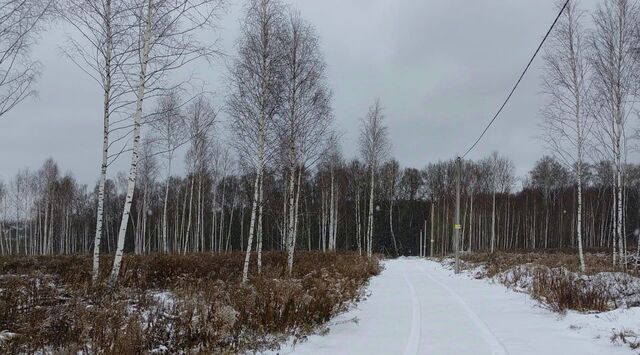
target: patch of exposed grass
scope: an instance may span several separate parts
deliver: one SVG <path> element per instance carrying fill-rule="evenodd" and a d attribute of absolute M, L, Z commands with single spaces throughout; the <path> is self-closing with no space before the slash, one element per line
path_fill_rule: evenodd
<path fill-rule="evenodd" d="M 634 332 L 629 330 L 624 330 L 620 331 L 614 331 L 611 337 L 611 343 L 618 343 L 627 344 L 632 350 L 640 349 L 640 336 Z"/>
<path fill-rule="evenodd" d="M 532 297 L 556 312 L 564 312 L 569 309 L 584 312 L 601 312 L 624 306 L 630 307 L 640 305 L 640 279 L 636 278 L 637 272 L 631 269 L 621 273 L 618 267 L 612 265 L 611 257 L 605 253 L 586 253 L 587 273 L 581 273 L 577 254 L 563 251 L 552 251 L 548 252 L 528 252 L 466 253 L 461 256 L 464 268 L 476 270 L 476 278 L 492 278 L 513 289 L 529 293 Z"/>
<path fill-rule="evenodd" d="M 527 264 L 534 264 L 547 267 L 551 269 L 561 267 L 573 272 L 579 272 L 580 268 L 579 259 L 576 252 L 572 251 L 558 250 L 550 250 L 542 252 L 510 252 L 498 251 L 494 253 L 483 252 L 477 253 L 466 253 L 462 254 L 461 259 L 470 267 L 484 266 L 488 277 L 492 277 L 501 272 L 511 269 L 516 266 Z M 590 253 L 585 253 L 585 262 L 587 266 L 586 275 L 592 275 L 603 272 L 613 272 L 620 271 L 618 267 L 613 265 L 611 255 L 604 252 L 592 252 Z M 639 271 L 632 269 L 628 269 L 627 272 L 636 276 L 640 276 Z"/>
<path fill-rule="evenodd" d="M 198 353 L 231 353 L 276 348 L 281 340 L 292 336 L 303 337 L 360 298 L 362 289 L 370 277 L 381 272 L 378 261 L 351 254 L 300 253 L 296 256 L 294 274 L 290 279 L 286 274 L 286 255 L 279 253 L 264 253 L 262 275 L 253 270 L 249 284 L 242 285 L 240 281 L 244 253 L 221 255 L 200 254 L 192 255 L 172 255 L 126 256 L 118 288 L 112 291 L 102 283 L 91 286 L 91 265 L 89 256 L 29 257 L 0 258 L 0 330 L 12 335 L 0 337 L 0 353 L 26 353 L 39 352 L 129 354 L 154 352 L 171 353 L 182 351 Z M 105 257 L 102 262 L 102 281 L 107 279 L 111 258 Z"/>
<path fill-rule="evenodd" d="M 542 268 L 535 268 L 530 293 L 533 298 L 542 302 L 550 306 L 555 312 L 564 312 L 567 310 L 574 310 L 584 312 L 594 311 L 601 312 L 610 310 L 613 304 L 612 298 L 604 284 L 588 282 L 584 279 L 581 279 L 575 274 L 559 268 L 554 269 Z"/>

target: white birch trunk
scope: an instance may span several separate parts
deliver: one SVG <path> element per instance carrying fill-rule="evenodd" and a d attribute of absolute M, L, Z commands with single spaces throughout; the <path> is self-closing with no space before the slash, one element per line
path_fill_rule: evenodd
<path fill-rule="evenodd" d="M 581 171 L 578 175 L 578 193 L 577 200 L 578 198 L 577 233 L 577 238 L 579 254 L 580 263 L 581 271 L 584 272 L 586 271 L 585 258 L 584 260 L 582 237 L 582 176 Z M 581 168 L 578 169 L 581 170 Z"/>
<path fill-rule="evenodd" d="M 264 181 L 263 183 L 264 177 L 264 173 L 262 173 L 260 178 L 259 185 L 259 192 L 260 190 L 259 197 L 258 213 L 257 236 L 257 260 L 258 274 L 261 274 L 262 268 L 262 261 L 263 239 L 263 211 L 264 205 L 263 201 L 264 195 L 263 189 Z"/>
<path fill-rule="evenodd" d="M 362 255 L 361 225 L 360 216 L 360 191 L 359 188 L 356 192 L 356 230 L 357 246 L 359 255 Z"/>
<path fill-rule="evenodd" d="M 495 249 L 495 241 L 496 237 L 495 232 L 496 212 L 496 194 L 494 190 L 492 198 L 492 216 L 491 235 L 490 248 L 490 252 L 493 253 Z"/>
<path fill-rule="evenodd" d="M 140 135 L 143 107 L 147 76 L 147 66 L 149 61 L 152 19 L 153 0 L 148 0 L 147 16 L 143 41 L 143 49 L 142 60 L 140 69 L 136 103 L 136 110 L 134 120 L 134 125 L 132 155 L 127 190 L 121 223 L 118 238 L 117 247 L 110 278 L 112 286 L 116 284 L 120 270 L 124 251 L 124 246 L 131 205 L 137 176 L 137 168 L 139 157 L 139 151 Z"/>
<path fill-rule="evenodd" d="M 162 252 L 168 253 L 168 209 L 169 189 L 169 185 L 171 174 L 172 156 L 172 152 L 169 152 L 168 163 L 168 168 L 166 181 L 164 201 L 163 209 L 162 226 Z"/>
<path fill-rule="evenodd" d="M 334 242 L 334 217 L 335 219 L 334 212 L 334 197 L 335 199 L 334 190 L 334 171 L 332 166 L 331 170 L 330 185 L 330 196 L 329 207 L 330 205 L 329 214 L 329 223 L 330 227 L 329 232 L 329 251 L 335 251 Z"/>
<path fill-rule="evenodd" d="M 335 197 L 333 209 L 334 209 L 333 230 L 333 251 L 337 251 L 337 238 L 338 218 L 338 191 L 335 192 Z"/>
<path fill-rule="evenodd" d="M 187 222 L 187 226 L 184 240 L 183 249 L 183 254 L 186 254 L 191 243 L 192 246 L 193 242 L 191 240 L 191 235 L 192 213 L 193 191 L 194 183 L 194 179 L 192 178 L 191 180 L 189 196 L 189 204 Z"/>
<path fill-rule="evenodd" d="M 372 165 L 371 170 L 371 174 L 370 199 L 368 221 L 367 249 L 367 256 L 372 257 L 373 234 L 374 206 L 374 193 L 375 173 L 375 169 Z"/>
<path fill-rule="evenodd" d="M 290 252 L 288 256 L 288 271 L 290 277 L 292 274 L 293 265 L 295 249 L 297 240 L 298 222 L 299 200 L 300 194 L 301 178 L 302 170 L 299 171 L 297 181 L 298 185 L 295 193 L 296 197 L 295 196 L 294 211 L 294 226 L 292 235 L 291 242 Z"/>
<path fill-rule="evenodd" d="M 389 221 L 390 231 L 395 252 L 395 255 L 398 256 L 398 249 L 394 231 L 393 228 L 393 199 L 390 200 L 389 217 Z"/>
<path fill-rule="evenodd" d="M 243 268 L 243 272 L 242 283 L 246 283 L 248 279 L 248 271 L 250 262 L 250 258 L 252 247 L 254 232 L 256 223 L 257 209 L 258 200 L 259 194 L 259 188 L 260 172 L 257 172 L 255 181 L 254 186 L 254 194 L 251 215 L 249 230 L 249 233 L 247 241 L 247 245 L 244 264 Z"/>
<path fill-rule="evenodd" d="M 293 261 L 294 245 L 294 241 L 295 205 L 295 198 L 294 194 L 295 188 L 295 180 L 296 174 L 295 167 L 290 167 L 288 190 L 289 199 L 288 204 L 289 219 L 287 225 L 287 257 L 288 273 L 291 277 Z"/>

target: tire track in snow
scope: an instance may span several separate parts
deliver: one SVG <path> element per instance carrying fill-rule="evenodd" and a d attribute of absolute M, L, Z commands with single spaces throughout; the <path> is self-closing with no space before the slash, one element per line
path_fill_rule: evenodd
<path fill-rule="evenodd" d="M 504 345 L 491 330 L 485 322 L 477 315 L 463 298 L 452 289 L 444 283 L 431 275 L 424 267 L 423 263 L 420 261 L 420 268 L 427 277 L 450 294 L 467 314 L 474 324 L 481 332 L 485 340 L 491 348 L 493 355 L 508 355 L 509 353 Z"/>
<path fill-rule="evenodd" d="M 403 276 L 411 295 L 412 301 L 412 319 L 410 335 L 404 351 L 403 353 L 406 355 L 419 354 L 422 331 L 422 306 L 419 298 L 412 283 L 407 276 L 407 267 L 405 264 Z"/>

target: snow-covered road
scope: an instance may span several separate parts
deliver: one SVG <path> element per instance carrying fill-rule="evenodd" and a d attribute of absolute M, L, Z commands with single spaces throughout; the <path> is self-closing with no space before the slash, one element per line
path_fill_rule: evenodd
<path fill-rule="evenodd" d="M 308 341 L 281 349 L 280 354 L 348 354 L 352 355 L 363 354 L 543 354 L 577 355 L 596 354 L 634 354 L 627 346 L 611 344 L 608 337 L 611 333 L 602 335 L 598 340 L 596 329 L 592 329 L 590 319 L 600 319 L 594 315 L 569 314 L 565 317 L 554 314 L 540 307 L 526 295 L 509 290 L 502 286 L 462 275 L 455 275 L 438 263 L 417 259 L 385 260 L 385 269 L 382 274 L 372 279 L 369 287 L 370 297 L 352 310 L 331 321 L 329 334 L 310 336 Z M 637 309 L 621 316 L 625 319 L 638 315 Z M 618 319 L 607 319 L 613 323 Z"/>

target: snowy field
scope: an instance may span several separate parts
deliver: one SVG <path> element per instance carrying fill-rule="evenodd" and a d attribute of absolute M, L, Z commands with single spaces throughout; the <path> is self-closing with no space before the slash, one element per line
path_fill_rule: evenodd
<path fill-rule="evenodd" d="M 547 310 L 524 294 L 513 291 L 497 283 L 472 278 L 469 274 L 455 275 L 439 263 L 418 259 L 385 260 L 382 274 L 372 279 L 368 291 L 370 297 L 355 308 L 331 321 L 329 334 L 310 336 L 306 342 L 284 347 L 279 354 L 478 354 L 536 354 L 584 355 L 589 354 L 638 354 L 624 344 L 611 343 L 613 331 L 632 330 L 637 334 L 640 329 L 640 308 L 635 308 L 596 314 L 581 314 L 573 312 L 560 315 Z"/>

